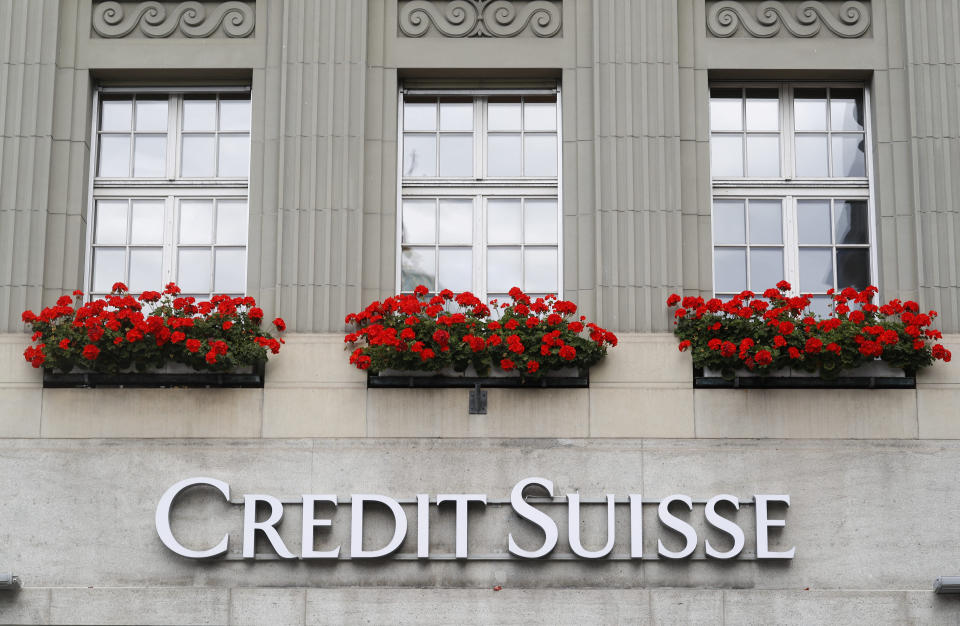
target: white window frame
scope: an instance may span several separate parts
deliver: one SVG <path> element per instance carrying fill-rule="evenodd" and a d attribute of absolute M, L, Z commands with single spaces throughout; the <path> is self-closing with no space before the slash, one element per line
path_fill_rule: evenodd
<path fill-rule="evenodd" d="M 208 247 L 214 250 L 219 246 L 213 237 L 210 245 L 179 245 L 177 239 L 180 225 L 176 221 L 176 204 L 183 200 L 198 199 L 245 199 L 248 204 L 248 228 L 249 224 L 249 171 L 246 177 L 183 177 L 178 175 L 181 167 L 181 147 L 183 132 L 181 127 L 183 100 L 185 94 L 209 94 L 250 93 L 250 86 L 182 87 L 142 87 L 138 88 L 102 87 L 95 88 L 91 116 L 91 153 L 88 184 L 88 200 L 83 287 L 86 297 L 93 297 L 94 250 L 99 246 L 95 243 L 96 205 L 98 200 L 120 199 L 137 200 L 164 200 L 164 207 L 162 243 L 155 247 L 162 247 L 161 282 L 157 289 L 174 280 L 177 275 L 177 250 L 181 247 Z M 98 177 L 101 104 L 104 94 L 115 94 L 123 96 L 164 95 L 168 97 L 165 175 L 160 177 Z M 243 245 L 245 260 L 243 271 L 244 292 L 246 288 L 249 240 Z M 133 247 L 130 243 L 123 245 L 109 245 L 104 247 L 125 248 L 125 261 L 129 264 L 129 249 Z M 211 260 L 211 287 L 214 287 L 215 253 Z M 134 142 L 131 141 L 130 167 L 133 167 Z M 248 133 L 252 152 L 252 123 Z M 221 131 L 215 130 L 213 134 L 217 137 Z M 224 247 L 240 247 L 235 244 Z M 220 158 L 218 149 L 215 158 Z"/>
<path fill-rule="evenodd" d="M 557 297 L 563 298 L 563 272 L 562 111 L 560 87 L 558 83 L 555 88 L 543 89 L 416 89 L 400 87 L 398 91 L 397 142 L 397 201 L 396 205 L 395 282 L 397 293 L 402 293 L 402 208 L 404 198 L 430 198 L 473 199 L 473 218 L 471 291 L 482 300 L 487 301 L 487 249 L 501 244 L 487 245 L 487 201 L 492 198 L 555 198 L 557 203 Z M 487 98 L 494 97 L 556 96 L 557 177 L 486 177 Z M 474 99 L 473 154 L 474 177 L 411 177 L 405 179 L 403 175 L 404 105 L 407 96 L 424 97 L 468 97 Z M 522 242 L 517 245 L 504 243 L 502 247 L 520 247 L 523 264 L 523 249 L 529 245 Z M 433 244 L 436 249 L 442 247 L 438 240 Z"/>
<path fill-rule="evenodd" d="M 800 294 L 799 253 L 801 247 L 830 247 L 833 251 L 832 257 L 834 285 L 837 284 L 836 252 L 838 248 L 868 248 L 869 280 L 872 285 L 878 285 L 877 235 L 874 193 L 875 189 L 872 148 L 872 127 L 870 89 L 864 83 L 823 81 L 710 81 L 709 88 L 765 89 L 778 88 L 779 97 L 780 129 L 778 133 L 780 145 L 780 177 L 713 177 L 711 164 L 711 240 L 712 292 L 716 295 L 716 275 L 715 250 L 722 247 L 747 248 L 746 265 L 747 284 L 750 285 L 749 249 L 755 245 L 749 242 L 749 211 L 745 211 L 745 244 L 716 244 L 713 198 L 781 200 L 784 261 L 784 277 L 792 286 L 792 295 Z M 793 176 L 796 169 L 795 123 L 792 91 L 797 88 L 859 89 L 863 91 L 865 160 L 865 177 L 837 177 L 797 178 Z M 837 244 L 833 232 L 833 203 L 831 203 L 831 244 L 801 246 L 798 241 L 797 204 L 801 199 L 838 200 L 861 200 L 867 202 L 868 244 Z M 828 136 L 828 171 L 832 171 L 833 148 L 829 138 L 834 131 L 825 131 Z M 744 144 L 743 158 L 746 165 L 746 144 Z M 709 131 L 711 141 L 714 133 L 711 127 Z M 765 247 L 779 247 L 774 243 Z"/>

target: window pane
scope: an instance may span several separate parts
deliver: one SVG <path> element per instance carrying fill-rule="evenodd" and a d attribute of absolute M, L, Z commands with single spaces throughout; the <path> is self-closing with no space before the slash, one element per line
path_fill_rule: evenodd
<path fill-rule="evenodd" d="M 861 291 L 869 285 L 869 250 L 865 248 L 841 248 L 836 251 L 837 257 L 837 287 L 842 289 L 851 286 Z"/>
<path fill-rule="evenodd" d="M 129 253 L 130 259 L 129 279 L 128 286 L 132 293 L 138 293 L 148 290 L 157 290 L 162 284 L 161 266 L 162 262 L 162 250 L 158 248 L 144 249 L 132 248 Z"/>
<path fill-rule="evenodd" d="M 557 127 L 557 119 L 556 106 L 555 102 L 538 102 L 524 101 L 524 130 L 529 131 L 555 131 Z"/>
<path fill-rule="evenodd" d="M 795 126 L 796 130 L 826 130 L 826 89 L 807 89 L 794 89 L 794 102 Z"/>
<path fill-rule="evenodd" d="M 166 135 L 136 135 L 134 146 L 134 177 L 161 177 L 165 176 L 166 154 Z"/>
<path fill-rule="evenodd" d="M 134 245 L 155 244 L 163 244 L 164 218 L 165 202 L 161 200 L 133 200 L 131 214 L 131 226 L 130 243 Z"/>
<path fill-rule="evenodd" d="M 487 172 L 488 176 L 521 176 L 521 142 L 519 134 L 489 134 L 488 139 Z"/>
<path fill-rule="evenodd" d="M 758 292 L 774 286 L 780 281 L 784 279 L 783 260 L 783 251 L 779 248 L 750 248 L 750 288 Z"/>
<path fill-rule="evenodd" d="M 250 100 L 242 99 L 226 99 L 220 101 L 220 114 L 219 127 L 221 131 L 250 131 Z"/>
<path fill-rule="evenodd" d="M 219 144 L 218 177 L 234 177 L 247 178 L 249 171 L 249 155 L 250 151 L 248 135 L 219 135 Z"/>
<path fill-rule="evenodd" d="M 132 113 L 132 102 L 128 99 L 123 100 L 106 100 L 101 103 L 101 130 L 106 131 L 128 131 L 131 129 Z"/>
<path fill-rule="evenodd" d="M 431 244 L 435 242 L 436 232 L 436 202 L 431 199 L 403 199 L 401 240 L 405 243 L 420 243 Z"/>
<path fill-rule="evenodd" d="M 404 130 L 431 131 L 436 130 L 437 105 L 436 102 L 406 102 L 404 105 Z"/>
<path fill-rule="evenodd" d="M 845 177 L 865 177 L 864 134 L 836 134 L 832 136 L 833 148 L 833 160 L 834 176 Z"/>
<path fill-rule="evenodd" d="M 207 249 L 180 249 L 178 259 L 177 284 L 185 293 L 211 293 L 211 251 Z"/>
<path fill-rule="evenodd" d="M 797 214 L 798 218 L 798 235 L 800 244 L 831 244 L 830 207 L 829 200 L 817 200 L 798 200 Z"/>
<path fill-rule="evenodd" d="M 760 131 L 779 130 L 779 92 L 775 89 L 746 89 L 746 123 L 748 131 Z"/>
<path fill-rule="evenodd" d="M 97 200 L 96 205 L 95 244 L 118 244 L 122 245 L 127 243 L 127 212 L 128 204 L 126 200 Z"/>
<path fill-rule="evenodd" d="M 182 140 L 182 158 L 181 168 L 182 176 L 189 177 L 213 177 L 215 170 L 215 147 L 213 135 L 183 135 Z"/>
<path fill-rule="evenodd" d="M 747 175 L 751 177 L 778 177 L 780 173 L 780 160 L 779 135 L 747 135 Z"/>
<path fill-rule="evenodd" d="M 746 250 L 741 248 L 716 248 L 714 254 L 715 292 L 739 292 L 745 289 L 747 285 L 746 268 Z"/>
<path fill-rule="evenodd" d="M 163 278 L 160 273 L 160 267 L 163 260 L 163 252 L 158 248 L 130 248 L 130 280 L 127 284 L 133 294 L 160 288 Z"/>
<path fill-rule="evenodd" d="M 436 163 L 436 135 L 404 134 L 404 156 L 403 175 L 412 177 L 435 176 L 437 172 Z"/>
<path fill-rule="evenodd" d="M 184 100 L 183 105 L 183 131 L 212 131 L 216 129 L 216 99 L 193 99 L 189 98 Z"/>
<path fill-rule="evenodd" d="M 796 143 L 796 173 L 798 177 L 828 177 L 827 142 L 827 135 L 797 135 L 795 139 Z"/>
<path fill-rule="evenodd" d="M 215 255 L 215 270 L 214 289 L 215 293 L 236 294 L 245 292 L 245 283 L 246 257 L 244 249 L 217 249 Z"/>
<path fill-rule="evenodd" d="M 243 200 L 218 200 L 216 210 L 216 244 L 238 244 L 243 245 L 247 244 L 248 223 L 247 201 Z"/>
<path fill-rule="evenodd" d="M 487 292 L 507 292 L 514 286 L 521 287 L 521 253 L 520 248 L 489 248 L 488 252 L 487 275 Z"/>
<path fill-rule="evenodd" d="M 866 244 L 869 240 L 868 235 L 869 229 L 866 201 L 857 200 L 847 201 L 836 200 L 834 204 L 836 244 Z"/>
<path fill-rule="evenodd" d="M 741 136 L 715 135 L 711 139 L 711 172 L 714 177 L 743 177 L 743 144 Z"/>
<path fill-rule="evenodd" d="M 811 305 L 808 310 L 821 317 L 826 317 L 832 314 L 832 305 L 833 301 L 831 296 L 813 296 L 811 299 Z"/>
<path fill-rule="evenodd" d="M 743 115 L 741 89 L 712 89 L 711 93 L 710 106 L 710 126 L 712 131 L 738 131 L 743 130 L 743 123 L 742 119 Z"/>
<path fill-rule="evenodd" d="M 782 244 L 782 216 L 781 201 L 777 200 L 749 200 L 750 244 Z"/>
<path fill-rule="evenodd" d="M 489 102 L 487 107 L 488 113 L 488 130 L 494 131 L 505 130 L 521 130 L 521 106 L 519 102 Z"/>
<path fill-rule="evenodd" d="M 136 102 L 136 120 L 135 129 L 138 131 L 166 131 L 168 118 L 168 102 L 166 99 L 160 100 L 146 100 L 138 98 Z"/>
<path fill-rule="evenodd" d="M 130 153 L 130 135 L 100 135 L 100 150 L 98 175 L 104 177 L 130 177 L 129 163 Z"/>
<path fill-rule="evenodd" d="M 745 243 L 745 231 L 744 200 L 715 199 L 713 203 L 713 230 L 714 242 L 718 244 L 730 244 Z"/>
<path fill-rule="evenodd" d="M 524 135 L 524 176 L 531 176 L 555 177 L 557 173 L 558 156 L 557 149 L 557 135 L 550 134 L 548 135 Z"/>
<path fill-rule="evenodd" d="M 488 199 L 487 238 L 489 244 L 521 243 L 522 239 L 521 228 L 522 217 L 521 212 L 521 201 L 517 199 Z"/>
<path fill-rule="evenodd" d="M 558 264 L 558 252 L 556 248 L 525 248 L 524 253 L 524 283 L 523 287 L 525 291 L 537 293 L 556 293 L 558 282 L 557 278 Z"/>
<path fill-rule="evenodd" d="M 401 291 L 413 291 L 418 285 L 424 285 L 431 291 L 435 291 L 435 250 L 431 248 L 412 248 L 404 247 L 401 254 Z"/>
<path fill-rule="evenodd" d="M 125 249 L 96 248 L 94 253 L 92 290 L 97 293 L 108 293 L 115 282 L 126 282 L 125 267 Z"/>
<path fill-rule="evenodd" d="M 474 107 L 472 102 L 440 102 L 440 130 L 463 130 L 469 131 L 473 130 L 473 121 Z"/>
<path fill-rule="evenodd" d="M 439 252 L 438 275 L 438 289 L 449 289 L 455 292 L 460 292 L 472 289 L 472 250 L 468 248 L 441 248 Z"/>
<path fill-rule="evenodd" d="M 469 177 L 473 175 L 473 134 L 441 134 L 439 140 L 439 175 L 446 177 Z"/>
<path fill-rule="evenodd" d="M 469 199 L 442 199 L 439 203 L 439 243 L 443 244 L 456 243 L 473 243 L 473 201 Z"/>
<path fill-rule="evenodd" d="M 526 244 L 556 244 L 558 240 L 558 208 L 556 199 L 527 199 L 525 203 L 524 216 L 524 240 Z"/>
<path fill-rule="evenodd" d="M 863 101 L 863 91 L 859 89 L 832 89 L 830 94 L 831 124 L 832 130 L 864 130 Z"/>
<path fill-rule="evenodd" d="M 213 242 L 212 232 L 213 200 L 182 200 L 180 203 L 179 244 L 209 244 Z M 209 291 L 208 287 L 199 291 Z"/>
<path fill-rule="evenodd" d="M 799 288 L 801 292 L 818 292 L 822 293 L 833 287 L 833 270 L 832 249 L 807 249 L 801 248 L 799 252 L 799 261 L 800 283 Z"/>

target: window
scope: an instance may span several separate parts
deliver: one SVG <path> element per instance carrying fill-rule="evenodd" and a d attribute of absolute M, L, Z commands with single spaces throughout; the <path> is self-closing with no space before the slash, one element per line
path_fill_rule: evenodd
<path fill-rule="evenodd" d="M 231 92 L 159 93 L 152 91 L 125 94 L 105 90 L 98 97 L 96 127 L 97 153 L 94 166 L 92 218 L 90 224 L 87 292 L 97 297 L 109 292 L 114 282 L 125 282 L 132 292 L 157 290 L 170 281 L 177 282 L 185 294 L 204 298 L 216 293 L 239 295 L 245 293 L 248 216 L 247 202 L 250 147 L 250 99 L 246 90 Z"/>
<path fill-rule="evenodd" d="M 532 294 L 559 293 L 561 272 L 560 239 L 561 230 L 559 185 L 560 153 L 558 95 L 556 90 L 509 95 L 497 92 L 462 94 L 406 91 L 401 97 L 401 171 L 398 282 L 401 292 L 410 292 L 421 283 L 435 293 L 446 288 L 456 292 L 468 290 L 483 298 L 501 298 L 515 285 Z"/>
<path fill-rule="evenodd" d="M 861 289 L 875 282 L 874 240 L 867 147 L 869 143 L 864 87 L 846 85 L 768 84 L 748 85 L 712 85 L 710 93 L 711 162 L 713 189 L 713 213 L 714 293 L 726 297 L 746 289 L 761 291 L 786 278 L 797 292 L 814 294 L 814 310 L 826 313 L 829 301 L 826 291 L 851 286 Z"/>

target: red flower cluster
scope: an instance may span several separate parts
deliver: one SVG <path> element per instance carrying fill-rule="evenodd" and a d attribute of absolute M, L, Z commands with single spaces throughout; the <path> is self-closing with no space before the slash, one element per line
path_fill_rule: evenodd
<path fill-rule="evenodd" d="M 33 341 L 42 342 L 25 349 L 24 358 L 34 366 L 69 372 L 76 365 L 99 372 L 114 373 L 134 368 L 139 371 L 161 367 L 168 361 L 188 364 L 199 370 L 226 371 L 266 359 L 267 351 L 278 353 L 282 342 L 260 328 L 263 314 L 252 297 L 215 296 L 208 301 L 197 302 L 194 297 L 180 297 L 180 287 L 170 282 L 162 292 L 146 291 L 136 298 L 129 294 L 124 283 L 115 283 L 109 296 L 81 304 L 82 292 L 76 291 L 71 296 L 61 296 L 54 307 L 44 308 L 38 315 L 28 310 L 21 315 L 23 321 L 33 328 Z M 273 322 L 278 329 L 285 327 L 282 319 L 278 318 Z"/>
<path fill-rule="evenodd" d="M 940 331 L 929 328 L 937 312 L 920 313 L 917 302 L 893 300 L 879 307 L 871 302 L 878 289 L 871 286 L 861 291 L 848 287 L 839 292 L 829 291 L 833 301 L 833 314 L 823 319 L 809 312 L 811 295 L 790 296 L 790 283 L 782 281 L 759 296 L 747 290 L 726 301 L 673 294 L 667 298 L 667 306 L 674 307 L 675 333 L 681 340 L 678 347 L 682 351 L 692 348 L 694 364 L 730 373 L 742 367 L 763 374 L 779 368 L 791 367 L 818 372 L 826 378 L 878 358 L 895 367 L 913 371 L 931 364 L 936 359 L 950 362 L 952 353 L 941 345 L 927 343 L 942 338 Z"/>
<path fill-rule="evenodd" d="M 361 369 L 377 372 L 385 369 L 437 371 L 448 367 L 461 373 L 471 366 L 481 375 L 495 366 L 507 371 L 516 370 L 525 376 L 537 376 L 568 367 L 586 368 L 600 360 L 605 354 L 607 346 L 615 346 L 618 340 L 614 334 L 576 315 L 577 305 L 550 295 L 544 298 L 532 298 L 516 287 L 510 290 L 511 302 L 486 304 L 469 292 L 456 294 L 446 289 L 431 297 L 426 287 L 418 286 L 412 294 L 403 294 L 372 303 L 361 312 L 349 314 L 344 322 L 356 328 L 343 339 L 352 349 L 350 363 Z M 589 339 L 580 335 L 589 329 Z"/>

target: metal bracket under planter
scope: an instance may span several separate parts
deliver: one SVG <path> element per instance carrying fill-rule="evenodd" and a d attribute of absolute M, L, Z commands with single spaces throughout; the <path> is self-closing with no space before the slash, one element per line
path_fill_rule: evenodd
<path fill-rule="evenodd" d="M 916 376 L 911 371 L 902 377 L 868 376 L 841 376 L 831 379 L 823 379 L 817 376 L 808 377 L 804 376 L 789 377 L 773 376 L 735 376 L 731 379 L 713 376 L 705 376 L 703 368 L 694 367 L 693 386 L 697 389 L 727 389 L 732 388 L 755 389 L 916 389 Z"/>
<path fill-rule="evenodd" d="M 495 377 L 426 375 L 376 375 L 368 373 L 367 383 L 369 388 L 409 388 L 413 389 L 434 388 L 470 388 L 468 409 L 470 414 L 487 414 L 487 394 L 485 388 L 589 388 L 589 370 L 582 370 L 575 376 L 547 376 L 535 379 L 521 379 L 517 377 Z"/>
<path fill-rule="evenodd" d="M 201 371 L 179 372 L 132 372 L 112 374 L 89 372 L 62 373 L 44 369 L 43 388 L 86 388 L 109 387 L 132 388 L 172 388 L 176 387 L 195 388 L 264 388 L 265 362 L 254 364 L 248 372 L 207 372 Z"/>

